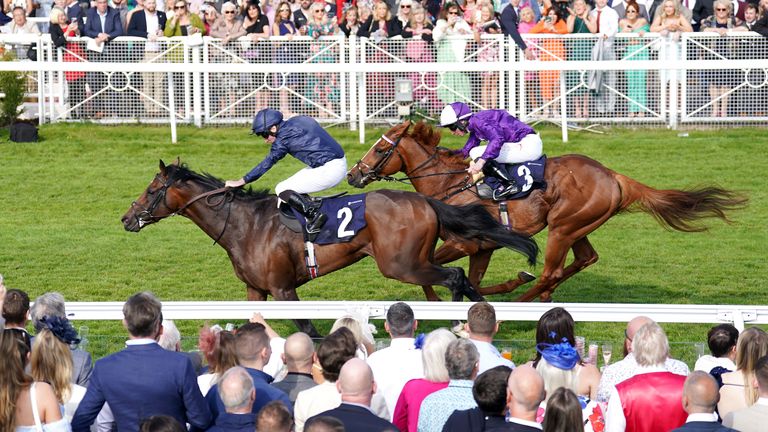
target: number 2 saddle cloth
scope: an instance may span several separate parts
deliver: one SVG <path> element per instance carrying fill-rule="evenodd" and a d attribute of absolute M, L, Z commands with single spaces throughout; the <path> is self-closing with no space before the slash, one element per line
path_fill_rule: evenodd
<path fill-rule="evenodd" d="M 544 179 L 546 161 L 547 159 L 546 155 L 542 155 L 541 157 L 535 160 L 517 164 L 499 164 L 500 168 L 507 174 L 508 178 L 515 180 L 520 189 L 517 193 L 504 197 L 503 200 L 510 200 L 523 198 L 528 196 L 534 189 L 546 189 L 546 183 Z M 486 176 L 484 182 L 493 190 L 497 190 L 504 189 L 505 184 L 497 178 Z"/>
<path fill-rule="evenodd" d="M 363 229 L 368 225 L 365 219 L 365 202 L 366 194 L 356 194 L 322 198 L 319 211 L 327 215 L 327 221 L 312 242 L 319 245 L 349 242 Z M 307 222 L 302 214 L 286 205 L 281 205 L 281 221 L 296 232 L 300 231 L 291 227 L 295 222 L 286 218 L 292 216 L 299 225 L 302 232 Z M 311 198 L 315 201 L 319 198 Z"/>

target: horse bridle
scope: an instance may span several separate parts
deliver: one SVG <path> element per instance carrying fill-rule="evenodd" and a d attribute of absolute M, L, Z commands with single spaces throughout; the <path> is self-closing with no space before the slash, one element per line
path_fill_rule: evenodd
<path fill-rule="evenodd" d="M 161 187 L 154 193 L 157 193 L 148 207 L 141 206 L 138 202 L 133 201 L 130 207 L 137 207 L 142 210 L 136 214 L 136 219 L 140 228 L 143 226 L 161 219 L 153 214 L 159 205 L 161 201 L 168 207 L 165 201 L 168 189 L 176 180 L 173 176 L 169 176 Z M 231 188 L 221 187 L 195 196 L 182 206 L 165 217 L 169 217 L 181 214 L 191 205 L 201 199 L 205 198 L 225 192 L 231 191 Z M 217 203 L 212 203 L 207 200 L 206 203 L 210 206 L 217 206 L 226 200 L 231 202 L 231 197 L 226 195 Z M 226 229 L 227 224 L 230 212 L 228 211 L 224 227 L 214 243 L 218 242 Z M 159 179 L 160 173 L 154 178 Z"/>
<path fill-rule="evenodd" d="M 384 156 L 372 167 L 367 164 L 361 159 L 355 164 L 362 175 L 362 181 L 394 180 L 391 176 L 381 176 L 380 173 L 384 166 L 388 163 L 395 152 L 403 136 L 398 137 L 395 141 L 392 140 L 384 134 L 383 134 L 380 139 L 375 142 L 372 148 L 376 148 L 378 146 L 379 142 L 383 140 L 387 142 L 390 146 L 384 153 Z M 360 166 L 362 166 L 368 171 L 364 173 Z M 402 157 L 398 152 L 398 155 L 403 163 Z"/>
<path fill-rule="evenodd" d="M 395 181 L 403 183 L 407 183 L 414 179 L 445 175 L 451 175 L 464 172 L 464 170 L 435 173 L 421 176 L 411 176 L 416 172 L 438 157 L 439 153 L 439 148 L 424 161 L 412 169 L 406 172 L 404 178 L 396 178 L 392 176 L 383 176 L 379 173 L 396 152 L 404 167 L 406 165 L 401 154 L 396 151 L 399 144 L 403 136 L 399 136 L 395 141 L 383 134 L 380 139 L 375 142 L 372 148 L 375 148 L 382 139 L 390 144 L 390 148 L 386 150 L 383 157 L 372 167 L 361 160 L 357 161 L 357 166 L 362 176 L 363 181 L 369 180 L 374 181 L 382 180 L 387 181 Z M 471 176 L 467 176 L 460 184 L 459 189 L 448 193 L 441 199 L 444 200 L 464 191 L 472 187 L 473 183 L 467 181 Z M 367 172 L 362 172 L 361 165 L 367 169 Z"/>

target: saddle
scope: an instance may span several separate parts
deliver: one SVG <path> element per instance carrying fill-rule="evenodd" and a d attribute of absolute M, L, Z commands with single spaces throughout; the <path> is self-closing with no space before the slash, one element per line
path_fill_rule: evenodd
<path fill-rule="evenodd" d="M 497 163 L 497 168 L 501 171 L 500 176 L 506 175 L 506 179 L 501 179 L 492 175 L 487 175 L 484 179 L 484 183 L 477 185 L 477 192 L 479 197 L 485 199 L 492 199 L 495 201 L 504 201 L 525 198 L 534 190 L 539 189 L 546 189 L 547 185 L 544 178 L 547 155 L 543 155 L 536 160 L 513 164 L 507 164 Z M 514 182 L 520 188 L 517 192 L 507 195 L 499 196 L 499 192 L 505 190 L 509 185 L 508 180 Z"/>
<path fill-rule="evenodd" d="M 297 212 L 285 202 L 281 202 L 279 206 L 279 221 L 290 230 L 297 233 L 303 233 L 306 241 L 314 242 L 320 232 L 308 233 L 305 229 L 305 217 Z M 332 195 L 317 197 L 313 197 L 306 194 L 301 194 L 315 205 L 322 212 L 322 204 L 324 200 L 339 198 L 347 194 L 347 192 L 340 192 Z"/>

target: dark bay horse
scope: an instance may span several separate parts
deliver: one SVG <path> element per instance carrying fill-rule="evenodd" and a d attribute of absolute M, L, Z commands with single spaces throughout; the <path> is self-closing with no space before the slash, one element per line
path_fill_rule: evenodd
<path fill-rule="evenodd" d="M 623 211 L 640 210 L 650 214 L 666 227 L 683 232 L 703 231 L 707 228 L 693 223 L 702 218 L 716 217 L 729 222 L 726 212 L 746 206 L 747 199 L 733 192 L 716 187 L 707 187 L 691 190 L 657 190 L 609 169 L 592 159 L 579 155 L 568 155 L 548 159 L 545 172 L 546 190 L 535 190 L 525 199 L 507 201 L 512 230 L 532 236 L 548 226 L 549 230 L 546 244 L 544 267 L 537 284 L 520 297 L 518 301 L 529 301 L 539 296 L 542 301 L 549 301 L 553 292 L 562 282 L 597 261 L 598 257 L 587 236 L 616 214 Z M 454 205 L 480 203 L 493 215 L 499 215 L 498 204 L 490 200 L 481 200 L 470 186 L 466 160 L 447 149 L 438 147 L 441 135 L 429 125 L 420 122 L 410 131 L 411 123 L 407 122 L 389 129 L 348 173 L 348 184 L 361 188 L 373 181 L 380 180 L 402 171 L 417 191 Z M 516 279 L 486 288 L 478 288 L 494 250 L 478 243 L 450 239 L 434 254 L 437 264 L 451 262 L 466 255 L 470 256 L 469 281 L 483 295 L 509 292 L 535 278 L 522 271 Z M 565 262 L 569 248 L 574 252 L 574 261 L 566 266 Z M 423 287 L 427 297 L 435 296 L 430 287 Z"/>
<path fill-rule="evenodd" d="M 121 219 L 127 231 L 137 232 L 145 226 L 177 213 L 191 220 L 226 250 L 238 278 L 246 283 L 248 300 L 266 300 L 268 293 L 278 300 L 299 300 L 295 288 L 311 280 L 305 264 L 303 234 L 293 232 L 280 222 L 276 196 L 260 191 L 225 189 L 222 181 L 209 175 L 197 174 L 177 162 L 167 166 L 160 160 L 160 171 Z M 316 258 L 321 274 L 327 274 L 350 265 L 367 256 L 373 256 L 383 276 L 404 282 L 422 285 L 441 285 L 450 289 L 454 301 L 461 301 L 464 295 L 474 302 L 483 299 L 470 285 L 462 268 L 446 268 L 435 264 L 433 255 L 438 237 L 500 245 L 521 252 L 533 263 L 538 253 L 538 248 L 532 239 L 512 233 L 496 221 L 479 204 L 455 207 L 413 192 L 382 190 L 365 194 L 365 219 L 367 224 L 350 242 L 315 246 Z M 297 319 L 296 324 L 301 330 L 313 336 L 319 335 L 309 320 Z"/>

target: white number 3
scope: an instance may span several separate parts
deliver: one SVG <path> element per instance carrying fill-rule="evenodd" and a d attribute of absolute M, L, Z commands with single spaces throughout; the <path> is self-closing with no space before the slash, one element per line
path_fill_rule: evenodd
<path fill-rule="evenodd" d="M 354 235 L 356 232 L 347 229 L 352 219 L 353 215 L 351 209 L 347 207 L 341 207 L 337 213 L 337 217 L 340 221 L 337 233 L 338 238 L 342 238 Z"/>
<path fill-rule="evenodd" d="M 527 191 L 532 187 L 534 181 L 531 175 L 530 169 L 525 165 L 521 165 L 518 167 L 517 174 L 520 176 L 524 177 L 525 183 L 520 190 L 524 192 Z"/>

